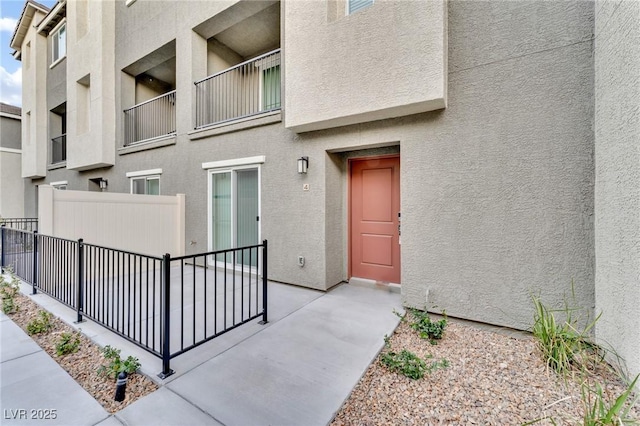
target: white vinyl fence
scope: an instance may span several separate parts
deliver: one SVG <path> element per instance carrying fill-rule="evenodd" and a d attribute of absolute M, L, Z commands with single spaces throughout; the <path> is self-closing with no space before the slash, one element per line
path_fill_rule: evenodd
<path fill-rule="evenodd" d="M 83 238 L 86 243 L 155 256 L 161 256 L 166 253 L 176 256 L 185 255 L 185 194 L 179 194 L 175 196 L 161 196 L 82 191 L 58 190 L 50 186 L 44 185 L 39 187 L 39 233 L 72 240 Z"/>

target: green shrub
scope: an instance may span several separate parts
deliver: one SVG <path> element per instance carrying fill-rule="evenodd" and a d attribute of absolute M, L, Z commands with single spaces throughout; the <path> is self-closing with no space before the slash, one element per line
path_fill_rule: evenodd
<path fill-rule="evenodd" d="M 98 370 L 98 374 L 113 378 L 115 380 L 120 372 L 125 372 L 129 375 L 135 373 L 140 368 L 141 364 L 137 358 L 130 356 L 127 359 L 123 361 L 120 356 L 120 350 L 107 345 L 102 349 L 103 357 L 110 363 L 100 366 Z"/>
<path fill-rule="evenodd" d="M 445 359 L 438 361 L 434 361 L 427 365 L 426 360 L 422 359 L 413 353 L 405 349 L 398 353 L 391 350 L 390 339 L 388 336 L 384 336 L 385 346 L 385 351 L 381 354 L 380 359 L 381 363 L 391 371 L 399 373 L 407 377 L 415 380 L 423 378 L 426 373 L 430 373 L 438 369 L 449 367 L 449 361 Z M 426 358 L 432 358 L 431 355 Z"/>
<path fill-rule="evenodd" d="M 76 352 L 79 349 L 80 343 L 79 333 L 77 332 L 71 333 L 63 332 L 55 346 L 57 355 L 61 356 Z"/>
<path fill-rule="evenodd" d="M 381 359 L 382 364 L 386 366 L 390 370 L 401 374 L 407 377 L 415 380 L 423 378 L 427 368 L 425 361 L 413 353 L 404 349 L 399 353 L 392 351 L 388 351 L 382 354 Z"/>
<path fill-rule="evenodd" d="M 437 344 L 436 341 L 442 339 L 447 322 L 446 317 L 436 322 L 431 320 L 427 312 L 422 311 L 415 309 L 410 309 L 413 319 L 410 324 L 410 327 L 417 331 L 421 338 L 429 340 L 431 344 Z"/>
<path fill-rule="evenodd" d="M 27 331 L 29 335 L 39 334 L 41 333 L 48 332 L 53 326 L 52 322 L 51 324 L 52 315 L 46 311 L 40 310 L 38 313 L 38 317 L 34 319 L 27 324 Z"/>

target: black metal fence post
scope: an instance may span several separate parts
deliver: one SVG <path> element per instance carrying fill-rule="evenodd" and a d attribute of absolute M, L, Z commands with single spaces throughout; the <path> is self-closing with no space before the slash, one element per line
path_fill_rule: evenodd
<path fill-rule="evenodd" d="M 5 242 L 5 224 L 3 223 L 0 227 L 0 235 L 1 233 L 0 240 L 1 247 L 0 260 L 0 268 L 4 267 L 5 263 L 5 253 L 6 249 Z"/>
<path fill-rule="evenodd" d="M 170 254 L 165 254 L 163 257 L 162 270 L 162 283 L 163 287 L 162 306 L 162 371 L 157 375 L 162 379 L 164 379 L 175 373 L 170 367 L 171 352 L 170 354 L 170 268 L 171 258 Z"/>
<path fill-rule="evenodd" d="M 37 269 L 38 263 L 38 235 L 37 230 L 34 230 L 32 235 L 33 241 L 33 247 L 32 245 L 33 253 L 33 263 L 32 292 L 33 295 L 37 294 L 37 273 L 38 267 Z"/>
<path fill-rule="evenodd" d="M 82 312 L 83 314 L 84 286 L 84 244 L 82 238 L 78 240 L 78 254 L 77 258 L 78 262 L 77 294 L 77 324 L 83 321 Z"/>
<path fill-rule="evenodd" d="M 268 256 L 267 242 L 266 238 L 263 242 L 262 264 L 263 266 L 262 276 L 263 298 L 263 316 L 262 320 L 259 324 L 264 324 L 268 323 L 268 312 L 267 305 L 268 307 L 267 286 L 267 280 L 268 269 L 267 264 Z"/>

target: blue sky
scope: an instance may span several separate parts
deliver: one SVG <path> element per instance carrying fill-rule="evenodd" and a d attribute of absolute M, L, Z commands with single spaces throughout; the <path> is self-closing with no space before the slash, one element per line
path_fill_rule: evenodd
<path fill-rule="evenodd" d="M 13 50 L 9 45 L 15 26 L 25 4 L 25 0 L 0 0 L 0 101 L 6 103 L 18 106 L 21 106 L 21 62 L 15 60 L 12 56 Z M 41 0 L 38 2 L 48 7 L 52 7 L 56 2 L 56 0 Z"/>

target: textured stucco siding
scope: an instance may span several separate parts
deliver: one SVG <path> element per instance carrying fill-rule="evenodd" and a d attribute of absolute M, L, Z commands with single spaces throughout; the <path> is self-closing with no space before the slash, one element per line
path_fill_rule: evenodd
<path fill-rule="evenodd" d="M 594 306 L 593 161 L 593 67 L 591 31 L 593 23 L 593 3 L 583 2 L 467 2 L 450 1 L 449 6 L 449 106 L 443 113 L 432 113 L 420 140 L 402 144 L 402 209 L 403 213 L 402 278 L 404 302 L 412 306 L 445 311 L 450 315 L 519 328 L 529 328 L 532 318 L 530 295 L 539 293 L 548 304 L 557 305 L 570 290 L 572 279 L 576 289 L 576 303 L 591 312 Z M 496 37 L 491 55 L 483 58 L 483 50 L 474 45 L 492 34 Z M 554 39 L 560 27 L 568 29 L 567 34 L 547 48 L 548 39 Z"/>
<path fill-rule="evenodd" d="M 595 195 L 596 253 L 596 310 L 603 314 L 596 328 L 596 336 L 607 346 L 611 345 L 626 362 L 627 371 L 632 377 L 640 372 L 640 3 L 635 1 L 603 1 L 596 3 L 595 73 L 596 189 Z"/>
<path fill-rule="evenodd" d="M 67 49 L 67 110 L 68 114 L 67 167 L 71 169 L 82 170 L 108 166 L 115 164 L 115 120 L 116 116 L 115 93 L 114 46 L 115 2 L 110 1 L 90 2 L 86 2 L 87 11 L 86 15 L 88 31 L 83 33 L 78 31 L 79 22 L 78 13 L 79 2 L 68 2 L 67 7 L 68 42 Z M 88 100 L 82 102 L 79 98 L 85 96 L 85 86 L 89 81 Z"/>
<path fill-rule="evenodd" d="M 395 1 L 381 0 L 351 15 L 341 16 L 332 21 L 327 17 L 327 7 L 333 2 L 317 1 L 284 2 L 283 13 L 284 28 L 283 49 L 286 56 L 285 79 L 287 84 L 284 99 L 286 127 L 300 132 L 347 125 L 439 109 L 446 107 L 446 67 L 447 33 L 446 1 Z"/>
<path fill-rule="evenodd" d="M 0 147 L 8 148 L 13 149 L 21 149 L 21 120 L 19 119 L 2 116 L 0 116 Z"/>
<path fill-rule="evenodd" d="M 269 240 L 269 279 L 325 290 L 348 277 L 348 158 L 401 152 L 402 258 L 402 293 L 406 305 L 447 311 L 450 315 L 525 329 L 531 324 L 530 294 L 539 292 L 548 304 L 560 304 L 574 280 L 578 304 L 592 311 L 594 304 L 594 253 L 593 198 L 594 176 L 593 2 L 448 2 L 448 75 L 448 109 L 295 134 L 281 122 L 209 136 L 194 131 L 194 81 L 206 76 L 208 55 L 206 39 L 192 29 L 235 2 L 167 2 L 158 7 L 157 2 L 137 1 L 127 8 L 123 2 L 116 3 L 115 59 L 115 148 L 122 145 L 122 110 L 133 87 L 123 69 L 175 40 L 177 88 L 177 135 L 173 145 L 121 155 L 117 153 L 115 167 L 87 171 L 51 170 L 45 182 L 68 180 L 70 189 L 88 189 L 88 178 L 102 177 L 109 180 L 108 192 L 130 192 L 126 172 L 161 168 L 161 194 L 186 193 L 186 249 L 189 254 L 208 250 L 208 175 L 201 163 L 265 155 L 261 170 L 261 237 Z M 287 72 L 292 53 L 283 46 L 284 96 L 291 87 Z M 301 176 L 296 171 L 296 158 L 309 156 L 309 173 Z M 374 38 L 387 33 L 386 26 L 367 28 Z M 326 20 L 326 9 L 321 10 L 313 3 L 319 19 Z M 297 255 L 307 258 L 304 268 L 297 265 Z M 389 56 L 381 55 L 379 62 L 383 65 Z M 403 57 L 415 54 L 403 50 Z M 325 25 L 343 25 L 336 21 Z"/>
<path fill-rule="evenodd" d="M 0 150 L 0 217 L 11 218 L 24 217 L 23 192 L 24 185 L 21 176 L 21 153 L 8 152 Z"/>
<path fill-rule="evenodd" d="M 47 80 L 47 71 L 50 64 L 48 60 L 48 41 L 46 37 L 38 34 L 35 27 L 45 15 L 37 10 L 22 43 L 22 100 L 22 176 L 28 178 L 46 177 L 48 126 L 48 113 L 45 92 Z M 26 48 L 29 43 L 31 48 Z"/>

